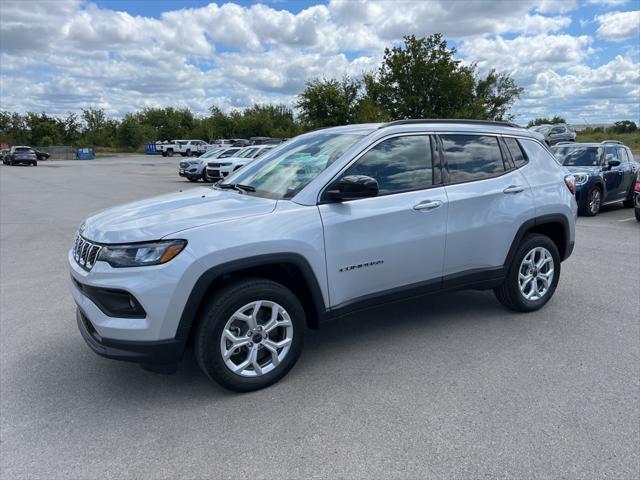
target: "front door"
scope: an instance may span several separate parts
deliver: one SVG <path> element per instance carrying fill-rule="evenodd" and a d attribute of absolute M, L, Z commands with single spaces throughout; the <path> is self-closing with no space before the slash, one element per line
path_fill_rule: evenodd
<path fill-rule="evenodd" d="M 374 145 L 340 175 L 365 175 L 375 179 L 379 186 L 379 193 L 376 197 L 319 205 L 324 231 L 330 302 L 334 308 L 369 300 L 382 294 L 399 295 L 410 290 L 439 286 L 442 273 L 448 204 L 444 187 L 439 184 L 439 162 L 434 162 L 430 136 L 413 134 L 387 138 Z"/>
<path fill-rule="evenodd" d="M 626 196 L 624 172 L 625 168 L 623 159 L 620 154 L 618 147 L 612 146 L 607 146 L 605 149 L 604 174 L 603 174 L 607 190 L 604 202 L 614 202 L 619 200 Z M 608 164 L 608 160 L 617 160 L 621 162 L 619 166 L 609 167 Z"/>

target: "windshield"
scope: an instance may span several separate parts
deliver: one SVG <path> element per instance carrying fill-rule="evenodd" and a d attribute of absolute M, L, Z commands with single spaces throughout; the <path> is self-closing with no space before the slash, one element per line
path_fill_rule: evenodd
<path fill-rule="evenodd" d="M 234 156 L 236 157 L 247 158 L 252 156 L 252 154 L 258 149 L 255 147 L 246 147 L 237 152 Z"/>
<path fill-rule="evenodd" d="M 563 166 L 598 166 L 600 163 L 601 149 L 597 147 L 585 147 L 572 146 L 568 147 L 553 147 L 553 153 Z"/>
<path fill-rule="evenodd" d="M 35 153 L 33 149 L 26 147 L 17 147 L 19 148 L 15 148 L 15 153 Z"/>
<path fill-rule="evenodd" d="M 262 159 L 254 162 L 248 167 L 225 179 L 224 184 L 238 184 L 253 187 L 256 195 L 277 199 L 288 199 L 293 197 L 318 175 L 336 160 L 350 147 L 363 137 L 360 135 L 317 132 L 299 137 L 288 142 L 281 147 L 271 152 Z"/>
<path fill-rule="evenodd" d="M 221 148 L 213 148 L 215 149 L 210 149 L 205 152 L 207 153 L 205 153 L 198 158 L 209 158 L 213 156 L 222 150 Z"/>

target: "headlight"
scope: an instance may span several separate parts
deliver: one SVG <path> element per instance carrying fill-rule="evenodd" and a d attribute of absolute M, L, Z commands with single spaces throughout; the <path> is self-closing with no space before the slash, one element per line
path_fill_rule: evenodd
<path fill-rule="evenodd" d="M 105 246 L 101 249 L 97 260 L 105 261 L 115 268 L 143 266 L 163 264 L 169 261 L 179 254 L 187 244 L 187 240 L 165 240 L 153 242 L 122 245 Z"/>
<path fill-rule="evenodd" d="M 588 180 L 589 179 L 589 175 L 584 173 L 575 173 L 574 175 L 573 173 L 574 180 L 574 184 L 577 185 L 581 185 L 585 184 Z"/>

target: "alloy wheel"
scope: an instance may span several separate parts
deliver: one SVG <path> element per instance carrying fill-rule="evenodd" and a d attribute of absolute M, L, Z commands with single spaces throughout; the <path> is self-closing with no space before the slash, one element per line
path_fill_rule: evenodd
<path fill-rule="evenodd" d="M 599 210 L 601 202 L 601 195 L 600 190 L 596 188 L 592 192 L 590 196 L 589 203 L 589 208 L 591 213 L 595 215 Z"/>
<path fill-rule="evenodd" d="M 221 335 L 220 344 L 220 351 L 226 367 L 234 373 L 244 377 L 257 377 L 267 374 L 279 366 L 287 355 L 291 346 L 293 337 L 293 326 L 290 316 L 282 306 L 275 302 L 264 300 L 258 300 L 245 305 L 236 311 L 227 321 Z"/>
<path fill-rule="evenodd" d="M 518 282 L 521 293 L 526 300 L 533 301 L 539 300 L 545 296 L 549 290 L 554 278 L 554 262 L 551 254 L 545 247 L 535 247 L 528 252 L 524 257 L 519 268 Z"/>

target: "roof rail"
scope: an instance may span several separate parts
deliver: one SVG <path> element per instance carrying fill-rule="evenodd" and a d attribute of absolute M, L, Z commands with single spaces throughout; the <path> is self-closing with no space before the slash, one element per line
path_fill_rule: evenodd
<path fill-rule="evenodd" d="M 560 141 L 562 142 L 558 142 L 553 145 L 556 146 L 554 145 L 568 144 L 575 144 L 575 142 L 569 141 Z"/>
<path fill-rule="evenodd" d="M 612 143 L 615 144 L 623 145 L 625 144 L 621 141 L 615 140 L 606 140 L 599 142 L 602 144 Z"/>
<path fill-rule="evenodd" d="M 378 128 L 383 128 L 392 126 L 410 124 L 418 124 L 449 123 L 467 124 L 488 125 L 522 128 L 521 126 L 510 122 L 502 121 L 483 120 L 467 119 L 406 119 L 404 120 L 396 120 L 383 124 Z"/>

